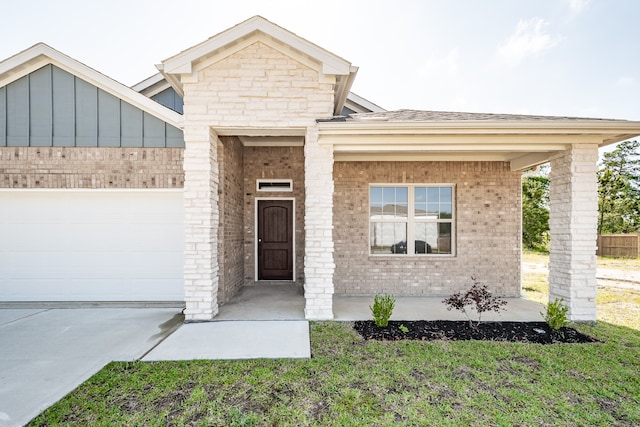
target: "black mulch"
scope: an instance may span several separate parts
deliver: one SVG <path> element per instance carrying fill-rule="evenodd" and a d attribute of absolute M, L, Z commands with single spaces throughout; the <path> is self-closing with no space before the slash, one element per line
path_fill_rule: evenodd
<path fill-rule="evenodd" d="M 557 331 L 552 330 L 545 322 L 482 322 L 476 327 L 471 327 L 467 321 L 390 321 L 388 327 L 379 327 L 372 320 L 368 321 L 356 321 L 354 327 L 357 332 L 366 339 L 383 340 L 471 340 L 500 341 L 546 344 L 561 343 L 587 343 L 599 341 L 589 336 L 585 335 L 570 327 L 564 327 Z M 404 332 L 400 329 L 401 324 L 408 328 L 408 332 Z"/>

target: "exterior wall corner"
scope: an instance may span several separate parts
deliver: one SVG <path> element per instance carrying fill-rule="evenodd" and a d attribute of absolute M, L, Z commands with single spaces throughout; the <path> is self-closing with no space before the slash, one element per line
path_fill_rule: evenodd
<path fill-rule="evenodd" d="M 569 318 L 574 321 L 596 321 L 596 296 L 597 292 L 596 269 L 597 209 L 597 176 L 598 146 L 594 145 L 575 145 L 551 160 L 550 187 L 550 230 L 549 299 L 562 298 L 569 309 Z"/>

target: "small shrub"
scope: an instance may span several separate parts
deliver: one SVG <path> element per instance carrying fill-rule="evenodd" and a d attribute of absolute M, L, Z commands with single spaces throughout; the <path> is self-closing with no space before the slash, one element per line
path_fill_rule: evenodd
<path fill-rule="evenodd" d="M 570 323 L 567 317 L 569 309 L 565 304 L 564 306 L 564 300 L 561 298 L 555 298 L 553 302 L 549 302 L 546 308 L 546 312 L 542 312 L 540 313 L 544 318 L 549 327 L 556 331 L 569 324 Z"/>
<path fill-rule="evenodd" d="M 405 334 L 409 332 L 409 328 L 407 327 L 403 324 L 402 324 L 398 326 L 399 330 Z"/>
<path fill-rule="evenodd" d="M 392 314 L 393 309 L 395 305 L 395 297 L 391 294 L 376 294 L 374 297 L 374 301 L 373 306 L 370 307 L 376 326 L 381 327 L 388 327 L 388 322 Z"/>
<path fill-rule="evenodd" d="M 470 289 L 463 294 L 459 291 L 448 298 L 442 301 L 447 307 L 447 310 L 455 309 L 461 311 L 467 318 L 471 327 L 477 327 L 481 321 L 481 317 L 483 312 L 491 311 L 500 312 L 508 302 L 498 297 L 494 297 L 488 290 L 486 285 L 480 284 L 473 276 L 472 279 L 474 283 Z M 465 306 L 470 305 L 474 307 L 478 316 L 477 322 L 474 324 Z"/>

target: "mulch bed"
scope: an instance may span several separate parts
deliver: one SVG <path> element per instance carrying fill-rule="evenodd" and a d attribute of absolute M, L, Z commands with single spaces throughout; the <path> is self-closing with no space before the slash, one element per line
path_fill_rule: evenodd
<path fill-rule="evenodd" d="M 439 340 L 472 340 L 501 341 L 544 344 L 565 343 L 590 343 L 599 341 L 570 327 L 564 327 L 557 331 L 552 330 L 545 322 L 482 322 L 476 327 L 471 328 L 468 321 L 390 321 L 388 327 L 377 327 L 373 321 L 355 321 L 354 328 L 360 335 L 369 340 L 420 340 L 424 341 Z M 404 325 L 409 330 L 405 333 L 400 329 L 400 325 Z"/>

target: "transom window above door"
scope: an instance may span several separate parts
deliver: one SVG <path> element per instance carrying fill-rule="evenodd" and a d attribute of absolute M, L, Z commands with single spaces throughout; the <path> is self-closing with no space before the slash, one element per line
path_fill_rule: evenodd
<path fill-rule="evenodd" d="M 406 184 L 400 185 L 386 184 L 370 184 L 369 211 L 370 235 L 370 255 L 454 255 L 454 250 L 454 188 L 453 184 Z"/>

